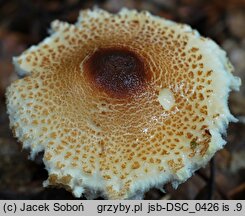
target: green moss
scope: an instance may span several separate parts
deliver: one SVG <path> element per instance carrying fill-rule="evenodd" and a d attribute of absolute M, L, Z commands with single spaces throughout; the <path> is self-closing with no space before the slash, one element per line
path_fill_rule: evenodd
<path fill-rule="evenodd" d="M 191 141 L 190 144 L 191 149 L 193 149 L 193 150 L 197 147 L 198 143 L 195 141 Z"/>

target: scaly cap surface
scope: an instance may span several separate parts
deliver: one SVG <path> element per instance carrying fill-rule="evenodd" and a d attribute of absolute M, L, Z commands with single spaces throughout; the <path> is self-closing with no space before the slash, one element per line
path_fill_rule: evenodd
<path fill-rule="evenodd" d="M 175 186 L 189 178 L 195 170 L 205 165 L 217 150 L 221 149 L 225 143 L 221 136 L 225 131 L 229 121 L 237 121 L 230 113 L 227 103 L 229 90 L 239 90 L 240 80 L 231 73 L 233 69 L 224 52 L 216 43 L 209 39 L 201 37 L 198 32 L 188 26 L 157 17 L 145 12 L 123 9 L 117 14 L 111 14 L 103 10 L 82 10 L 75 25 L 57 21 L 52 22 L 51 36 L 36 46 L 31 47 L 14 60 L 17 72 L 24 77 L 14 82 L 7 90 L 7 106 L 10 119 L 10 125 L 19 141 L 23 144 L 23 148 L 30 149 L 32 159 L 39 151 L 44 151 L 44 162 L 50 176 L 44 185 L 60 185 L 71 191 L 77 198 L 84 194 L 91 199 L 99 194 L 110 199 L 124 199 L 138 197 L 152 187 L 160 187 L 169 181 Z"/>

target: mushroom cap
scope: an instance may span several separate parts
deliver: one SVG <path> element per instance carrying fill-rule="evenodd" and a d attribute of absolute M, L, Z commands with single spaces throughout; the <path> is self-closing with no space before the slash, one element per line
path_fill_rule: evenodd
<path fill-rule="evenodd" d="M 24 76 L 11 84 L 6 93 L 7 99 L 7 108 L 10 120 L 10 125 L 19 141 L 29 150 L 32 159 L 38 152 L 45 151 L 43 160 L 49 175 L 44 185 L 58 185 L 70 190 L 77 197 L 84 195 L 91 199 L 99 195 L 109 199 L 129 199 L 141 196 L 152 187 L 160 188 L 170 181 L 174 187 L 190 178 L 193 172 L 206 164 L 217 150 L 221 149 L 225 143 L 222 137 L 229 122 L 236 120 L 230 112 L 227 104 L 229 91 L 239 90 L 240 79 L 232 75 L 232 66 L 228 60 L 224 51 L 212 40 L 202 37 L 188 25 L 180 24 L 152 15 L 147 12 L 138 12 L 134 10 L 122 9 L 118 14 L 112 14 L 100 9 L 81 11 L 77 23 L 73 24 L 57 21 L 52 22 L 50 36 L 36 46 L 32 46 L 19 56 L 14 58 L 13 62 L 19 75 Z"/>

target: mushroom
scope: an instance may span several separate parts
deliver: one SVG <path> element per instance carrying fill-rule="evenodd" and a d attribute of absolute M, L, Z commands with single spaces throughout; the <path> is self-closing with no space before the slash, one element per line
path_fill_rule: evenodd
<path fill-rule="evenodd" d="M 78 20 L 74 25 L 56 20 L 51 24 L 51 35 L 36 46 L 32 46 L 19 56 L 12 59 L 17 71 L 22 78 L 12 83 L 6 92 L 8 113 L 12 130 L 25 149 L 30 149 L 30 157 L 34 158 L 37 153 L 44 151 L 43 161 L 49 174 L 44 186 L 52 185 L 61 186 L 72 192 L 76 198 L 84 195 L 91 199 L 99 195 L 109 199 L 126 199 L 139 198 L 152 187 L 160 188 L 170 181 L 174 187 L 184 182 L 198 169 L 206 164 L 216 152 L 224 146 L 226 142 L 222 137 L 226 130 L 228 123 L 237 121 L 230 112 L 227 104 L 229 91 L 238 90 L 241 82 L 239 78 L 232 75 L 233 68 L 224 51 L 212 40 L 201 36 L 189 26 L 154 16 L 147 12 L 138 12 L 134 10 L 122 9 L 118 14 L 112 14 L 100 9 L 81 11 Z"/>

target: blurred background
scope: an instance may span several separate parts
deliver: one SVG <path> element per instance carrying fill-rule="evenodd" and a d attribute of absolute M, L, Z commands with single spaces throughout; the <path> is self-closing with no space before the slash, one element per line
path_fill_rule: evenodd
<path fill-rule="evenodd" d="M 14 138 L 9 128 L 9 123 L 5 105 L 5 88 L 14 80 L 18 78 L 11 62 L 12 57 L 18 55 L 31 45 L 36 44 L 48 35 L 47 31 L 52 20 L 57 19 L 74 23 L 78 15 L 80 9 L 99 7 L 112 12 L 118 12 L 122 7 L 133 8 L 139 10 L 147 10 L 156 15 L 188 24 L 199 31 L 203 36 L 210 37 L 226 50 L 229 57 L 235 68 L 235 75 L 240 77 L 245 84 L 245 0 L 141 0 L 85 0 L 81 1 L 75 0 L 0 0 L 0 199 L 74 199 L 71 194 L 62 189 L 42 188 L 42 182 L 47 178 L 47 174 L 42 163 L 41 155 L 34 161 L 28 160 L 28 152 L 21 150 L 20 146 Z M 224 149 L 218 152 L 215 157 L 206 167 L 201 169 L 191 178 L 174 191 L 169 184 L 166 188 L 166 193 L 153 189 L 146 193 L 145 199 L 245 199 L 245 85 L 242 85 L 240 92 L 232 93 L 229 99 L 230 108 L 233 114 L 239 119 L 239 123 L 229 125 L 226 139 L 227 143 Z"/>

